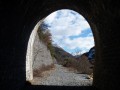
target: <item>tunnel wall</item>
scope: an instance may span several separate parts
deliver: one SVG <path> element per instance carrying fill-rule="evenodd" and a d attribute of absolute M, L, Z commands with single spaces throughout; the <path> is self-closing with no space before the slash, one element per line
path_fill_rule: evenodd
<path fill-rule="evenodd" d="M 33 49 L 34 43 L 37 32 L 38 28 L 39 28 L 40 24 L 42 21 L 40 21 L 40 23 L 39 21 L 33 30 L 30 36 L 30 38 L 28 42 L 27 50 L 26 59 L 26 80 L 32 80 L 33 78 L 33 66 L 32 68 L 33 64 L 33 60 L 34 58 Z"/>
<path fill-rule="evenodd" d="M 0 89 L 2 90 L 6 90 L 9 86 L 9 90 L 20 90 L 21 88 L 26 86 L 25 81 L 26 83 L 26 63 L 25 65 L 27 47 L 30 35 L 34 27 L 37 23 L 40 20 L 44 17 L 48 15 L 52 12 L 59 9 L 71 9 L 83 15 L 89 23 L 93 31 L 93 34 L 95 38 L 96 52 L 96 60 L 95 64 L 94 73 L 93 86 L 101 90 L 116 90 L 119 86 L 119 74 L 120 70 L 117 68 L 120 68 L 120 58 L 119 56 L 120 52 L 120 47 L 119 29 L 118 29 L 120 25 L 119 19 L 120 21 L 120 15 L 119 0 L 71 0 L 67 1 L 63 0 L 55 0 L 57 1 L 51 0 L 52 1 L 44 0 L 22 0 L 10 1 L 0 0 L 0 36 L 1 40 L 0 55 L 0 76 L 1 74 L 0 81 Z"/>

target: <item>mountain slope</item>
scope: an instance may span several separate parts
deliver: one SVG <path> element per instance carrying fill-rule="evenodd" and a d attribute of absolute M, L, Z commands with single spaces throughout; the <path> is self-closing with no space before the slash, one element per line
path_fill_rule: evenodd
<path fill-rule="evenodd" d="M 62 66 L 65 62 L 64 61 L 68 59 L 75 59 L 73 55 L 72 57 L 72 55 L 61 48 L 56 46 L 53 46 L 55 54 L 54 55 L 54 56 L 56 59 L 58 63 L 58 64 L 62 64 Z"/>
<path fill-rule="evenodd" d="M 81 56 L 77 56 L 77 59 L 76 56 L 74 56 L 67 52 L 61 48 L 57 46 L 53 46 L 55 54 L 54 55 L 55 59 L 56 58 L 58 64 L 60 64 L 66 67 L 71 67 L 77 69 L 79 73 L 84 73 L 91 74 L 93 71 L 92 67 L 94 66 L 90 63 L 86 54 L 82 54 Z"/>

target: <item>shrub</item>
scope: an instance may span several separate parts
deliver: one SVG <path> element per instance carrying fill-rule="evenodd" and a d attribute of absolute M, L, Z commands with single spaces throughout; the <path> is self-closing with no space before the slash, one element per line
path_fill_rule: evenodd
<path fill-rule="evenodd" d="M 44 43 L 45 43 L 46 47 L 47 45 L 48 51 L 49 49 L 52 57 L 53 59 L 54 55 L 54 49 L 52 45 L 52 41 L 51 36 L 52 36 L 50 32 L 48 31 L 50 30 L 46 30 L 45 32 L 45 29 L 43 33 L 43 30 L 39 27 L 37 32 L 40 40 Z"/>
<path fill-rule="evenodd" d="M 81 60 L 77 60 L 73 58 L 67 58 L 66 60 L 65 58 L 62 65 L 65 67 L 68 67 L 76 69 L 79 73 L 84 74 L 91 74 L 93 71 L 93 69 L 91 69 L 92 66 L 87 59 L 81 58 Z"/>

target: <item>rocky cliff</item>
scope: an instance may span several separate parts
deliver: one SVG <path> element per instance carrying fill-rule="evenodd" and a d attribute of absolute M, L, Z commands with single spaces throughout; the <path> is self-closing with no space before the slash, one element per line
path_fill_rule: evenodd
<path fill-rule="evenodd" d="M 50 52 L 47 48 L 47 47 L 39 38 L 38 34 L 37 32 L 35 39 L 33 47 L 33 58 L 34 56 L 33 61 L 33 70 L 35 69 L 39 69 L 39 68 L 43 66 L 41 65 L 45 65 L 45 66 L 53 64 L 53 62 Z"/>

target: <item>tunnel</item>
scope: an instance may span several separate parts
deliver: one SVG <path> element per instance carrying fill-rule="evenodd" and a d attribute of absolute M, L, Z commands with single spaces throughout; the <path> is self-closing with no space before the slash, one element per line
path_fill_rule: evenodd
<path fill-rule="evenodd" d="M 25 72 L 26 64 L 26 55 L 28 42 L 32 31 L 36 24 L 45 17 L 51 13 L 57 10 L 64 9 L 70 9 L 75 11 L 83 15 L 90 25 L 94 36 L 95 42 L 96 47 L 95 48 L 96 52 L 95 59 L 96 60 L 94 70 L 93 81 L 93 85 L 89 87 L 59 87 L 60 88 L 67 89 L 65 88 L 74 89 L 78 89 L 82 88 L 84 90 L 95 90 L 93 89 L 102 90 L 117 90 L 118 87 L 119 89 L 119 71 L 120 64 L 119 66 L 120 59 L 119 54 L 120 47 L 119 28 L 120 24 L 119 20 L 120 20 L 119 0 L 65 0 L 21 0 L 9 1 L 1 0 L 0 3 L 0 36 L 1 40 L 0 49 L 0 76 L 1 74 L 0 81 L 0 89 L 3 90 L 31 90 L 46 89 L 50 89 L 50 87 L 38 86 L 37 89 L 36 88 L 35 86 L 30 86 L 26 81 L 26 70 Z M 54 89 L 59 88 L 57 87 L 51 87 Z M 28 87 L 29 89 L 26 88 Z"/>

